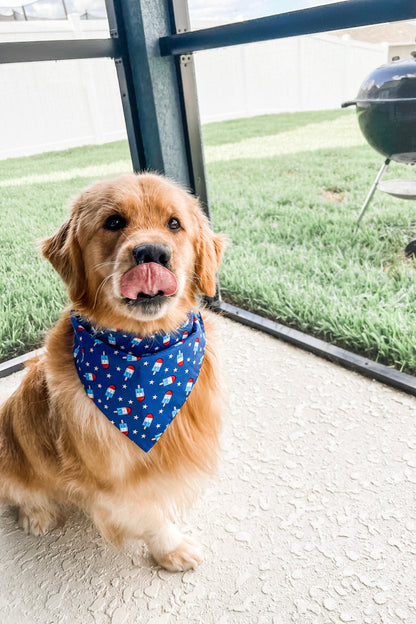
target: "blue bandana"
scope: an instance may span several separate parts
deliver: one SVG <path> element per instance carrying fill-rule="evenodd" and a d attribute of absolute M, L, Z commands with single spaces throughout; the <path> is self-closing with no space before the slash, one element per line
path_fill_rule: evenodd
<path fill-rule="evenodd" d="M 79 377 L 89 397 L 110 421 L 114 425 L 146 452 L 157 442 L 187 399 L 197 380 L 203 360 L 205 348 L 205 334 L 201 316 L 191 313 L 183 325 L 171 335 L 159 334 L 149 337 L 136 336 L 109 329 L 97 330 L 85 319 L 71 313 L 71 320 L 74 331 L 74 358 Z"/>

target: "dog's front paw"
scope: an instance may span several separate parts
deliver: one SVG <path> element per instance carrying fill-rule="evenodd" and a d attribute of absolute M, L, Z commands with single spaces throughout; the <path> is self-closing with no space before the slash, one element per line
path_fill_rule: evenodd
<path fill-rule="evenodd" d="M 190 538 L 184 536 L 180 544 L 172 551 L 162 556 L 158 556 L 158 563 L 169 571 L 175 572 L 184 571 L 198 567 L 202 560 L 202 554 L 200 545 Z"/>
<path fill-rule="evenodd" d="M 24 530 L 26 534 L 31 534 L 35 536 L 43 535 L 56 525 L 56 523 L 51 515 L 46 510 L 39 510 L 27 512 L 22 508 L 20 506 L 18 517 L 18 526 Z"/>

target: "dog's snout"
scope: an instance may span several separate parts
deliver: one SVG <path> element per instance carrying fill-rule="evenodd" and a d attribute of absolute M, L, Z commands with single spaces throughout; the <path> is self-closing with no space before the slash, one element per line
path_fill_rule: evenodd
<path fill-rule="evenodd" d="M 160 243 L 150 243 L 137 246 L 134 248 L 132 253 L 137 265 L 152 262 L 157 263 L 165 267 L 169 265 L 171 254 L 169 247 Z"/>

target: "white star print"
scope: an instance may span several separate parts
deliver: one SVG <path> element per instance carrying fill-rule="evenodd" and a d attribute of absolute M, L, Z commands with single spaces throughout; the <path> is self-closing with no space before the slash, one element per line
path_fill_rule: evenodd
<path fill-rule="evenodd" d="M 135 435 L 139 432 L 136 430 L 134 430 L 133 433 Z"/>

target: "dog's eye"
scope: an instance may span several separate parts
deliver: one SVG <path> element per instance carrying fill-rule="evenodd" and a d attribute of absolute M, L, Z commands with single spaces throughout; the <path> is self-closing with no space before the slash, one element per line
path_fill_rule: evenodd
<path fill-rule="evenodd" d="M 103 228 L 107 230 L 113 231 L 117 231 L 125 228 L 127 224 L 127 222 L 125 218 L 120 215 L 115 214 L 108 217 L 104 223 Z"/>
<path fill-rule="evenodd" d="M 170 230 L 175 231 L 179 230 L 181 229 L 181 225 L 178 219 L 173 217 L 171 218 L 170 218 L 167 225 Z"/>

